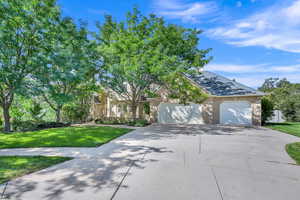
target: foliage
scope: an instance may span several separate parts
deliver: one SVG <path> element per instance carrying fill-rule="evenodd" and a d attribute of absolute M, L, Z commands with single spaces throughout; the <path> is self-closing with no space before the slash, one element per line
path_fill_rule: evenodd
<path fill-rule="evenodd" d="M 66 121 L 74 123 L 77 122 L 81 122 L 79 123 L 85 122 L 89 120 L 90 108 L 93 95 L 95 91 L 99 91 L 99 87 L 97 85 L 91 84 L 83 84 L 79 86 L 77 86 L 77 88 L 73 93 L 74 96 L 72 102 L 67 104 L 64 106 L 62 111 L 63 115 L 63 120 Z"/>
<path fill-rule="evenodd" d="M 37 129 L 45 129 L 52 128 L 67 127 L 71 125 L 69 123 L 55 122 L 45 122 L 37 124 Z"/>
<path fill-rule="evenodd" d="M 261 100 L 262 116 L 261 115 L 262 121 L 262 123 L 265 124 L 269 118 L 273 116 L 274 107 L 274 103 L 268 98 L 270 97 L 263 97 Z"/>
<path fill-rule="evenodd" d="M 73 122 L 71 123 L 80 122 L 84 122 L 87 120 L 89 113 L 89 104 L 82 105 L 78 104 L 71 103 L 73 104 L 68 104 L 64 106 L 62 112 L 63 110 L 63 117 L 64 121 Z"/>
<path fill-rule="evenodd" d="M 130 126 L 140 127 L 144 127 L 150 124 L 149 123 L 147 120 L 143 119 L 137 119 L 135 120 L 129 121 L 128 124 Z"/>
<path fill-rule="evenodd" d="M 151 111 L 150 104 L 151 103 L 147 102 L 143 104 L 144 113 L 148 115 L 149 115 Z"/>
<path fill-rule="evenodd" d="M 260 89 L 269 93 L 270 94 L 269 99 L 274 105 L 274 109 L 276 109 L 281 110 L 283 114 L 287 121 L 300 121 L 300 84 L 294 84 L 289 82 L 285 79 L 279 79 L 269 78 L 271 79 L 266 79 L 265 83 L 263 85 Z"/>
<path fill-rule="evenodd" d="M 23 148 L 46 147 L 95 147 L 103 144 L 108 142 L 113 139 L 127 133 L 131 131 L 131 129 L 118 128 L 110 127 L 102 127 L 86 126 L 84 127 L 74 127 L 54 128 L 22 133 L 22 132 L 17 133 L 7 134 L 0 133 L 0 148 Z"/>
<path fill-rule="evenodd" d="M 22 176 L 48 167 L 62 162 L 70 160 L 72 158 L 62 157 L 57 157 L 51 156 L 53 157 L 37 156 L 0 156 L 0 184 L 1 184 L 10 180 L 14 178 Z"/>
<path fill-rule="evenodd" d="M 278 88 L 282 88 L 289 85 L 290 84 L 292 84 L 285 78 L 281 79 L 277 78 L 267 78 L 264 82 L 261 87 L 257 88 L 261 91 L 266 92 L 272 92 L 274 89 Z"/>
<path fill-rule="evenodd" d="M 55 32 L 56 39 L 52 43 L 53 51 L 49 53 L 49 57 L 50 61 L 44 71 L 43 71 L 35 77 L 38 85 L 37 86 L 44 99 L 56 113 L 56 121 L 61 122 L 61 112 L 64 105 L 73 101 L 75 98 L 82 85 L 94 85 L 94 74 L 97 66 L 93 58 L 97 57 L 94 53 L 95 44 L 88 39 L 88 32 L 85 25 L 81 23 L 78 28 L 71 18 L 64 18 L 59 20 L 59 23 Z"/>
<path fill-rule="evenodd" d="M 100 119 L 96 119 L 95 122 L 97 124 L 117 125 L 126 125 L 130 126 L 143 127 L 149 125 L 149 122 L 147 120 L 143 119 L 131 119 L 116 117 L 104 117 Z"/>
<path fill-rule="evenodd" d="M 95 122 L 97 124 L 103 124 L 112 125 L 123 124 L 123 125 L 128 123 L 130 120 L 125 118 L 115 117 L 103 117 L 100 119 L 96 119 Z"/>
<path fill-rule="evenodd" d="M 198 87 L 192 84 L 191 83 L 186 77 L 182 76 L 177 76 L 177 78 L 176 75 L 174 77 L 169 79 L 168 82 L 169 83 L 168 88 L 170 92 L 169 97 L 175 99 L 179 99 L 180 103 L 184 104 L 188 104 L 189 102 L 200 103 L 207 99 L 208 95 L 207 94 L 202 92 L 202 90 Z"/>
<path fill-rule="evenodd" d="M 13 131 L 23 131 L 21 132 L 30 131 L 37 130 L 37 123 L 33 121 L 27 121 L 15 120 L 13 121 L 12 122 L 12 127 Z"/>
<path fill-rule="evenodd" d="M 12 125 L 13 131 L 19 131 L 23 132 L 30 131 L 34 131 L 44 129 L 51 128 L 66 127 L 71 125 L 69 123 L 53 122 L 40 122 L 29 120 L 25 121 L 21 121 L 15 120 L 17 121 L 13 121 Z"/>
<path fill-rule="evenodd" d="M 154 92 L 158 89 L 163 86 L 170 88 L 177 92 L 185 92 L 177 96 L 186 102 L 189 96 L 194 100 L 195 96 L 202 100 L 202 92 L 198 90 L 197 95 L 185 95 L 193 93 L 196 90 L 186 91 L 191 89 L 190 82 L 186 81 L 179 87 L 180 81 L 187 79 L 181 78 L 187 74 L 195 74 L 199 73 L 199 69 L 209 62 L 210 59 L 205 57 L 210 50 L 202 50 L 198 49 L 199 41 L 198 35 L 201 31 L 194 29 L 189 29 L 171 24 L 166 24 L 164 20 L 154 15 L 144 16 L 135 8 L 132 12 L 127 14 L 127 19 L 123 22 L 117 22 L 113 21 L 111 16 L 106 16 L 106 22 L 102 25 L 98 25 L 100 32 L 96 37 L 99 43 L 98 49 L 102 57 L 101 61 L 103 64 L 100 81 L 103 86 L 111 89 L 126 100 L 130 102 L 132 109 L 132 117 L 136 118 L 137 105 L 149 91 Z"/>
<path fill-rule="evenodd" d="M 43 108 L 40 103 L 39 103 L 35 101 L 33 101 L 32 106 L 29 110 L 29 112 L 33 120 L 37 122 L 44 121 L 42 120 L 46 113 L 45 112 L 43 109 Z"/>
<path fill-rule="evenodd" d="M 291 157 L 295 160 L 298 165 L 300 165 L 300 144 L 299 142 L 297 143 L 287 144 L 286 146 L 286 150 Z"/>
<path fill-rule="evenodd" d="M 49 41 L 55 20 L 60 15 L 59 10 L 55 3 L 55 0 L 46 0 L 42 1 L 32 0 L 13 0 L 0 0 L 0 16 L 1 20 L 0 25 L 0 104 L 3 110 L 3 115 L 5 123 L 4 131 L 9 132 L 10 130 L 10 115 L 9 111 L 14 99 L 15 94 L 20 93 L 27 93 L 28 79 L 32 73 L 39 71 L 44 64 L 45 60 L 45 54 L 51 50 Z"/>

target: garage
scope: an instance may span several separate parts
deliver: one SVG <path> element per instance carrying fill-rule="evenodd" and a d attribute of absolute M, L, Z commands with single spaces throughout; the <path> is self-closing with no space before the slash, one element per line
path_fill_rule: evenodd
<path fill-rule="evenodd" d="M 226 101 L 220 104 L 220 123 L 223 124 L 242 125 L 252 125 L 252 113 L 251 104 L 247 101 Z"/>
<path fill-rule="evenodd" d="M 202 113 L 202 106 L 198 104 L 194 104 L 192 103 L 187 105 L 171 103 L 160 103 L 160 104 L 158 108 L 158 122 L 164 124 L 204 124 Z"/>

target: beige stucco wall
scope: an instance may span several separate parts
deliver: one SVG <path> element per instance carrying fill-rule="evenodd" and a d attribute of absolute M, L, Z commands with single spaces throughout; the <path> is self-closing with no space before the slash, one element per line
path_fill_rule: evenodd
<path fill-rule="evenodd" d="M 226 101 L 246 101 L 251 104 L 252 112 L 252 124 L 257 126 L 261 126 L 261 97 L 257 96 L 245 96 L 241 97 L 210 97 L 202 103 L 203 109 L 203 119 L 206 124 L 220 124 L 220 104 Z M 130 118 L 131 116 L 130 107 L 128 102 L 118 100 L 110 95 L 106 95 L 108 96 L 102 97 L 102 101 L 101 105 L 97 104 L 92 106 L 93 110 L 93 118 L 95 119 L 103 117 L 111 117 Z M 179 102 L 173 99 L 161 98 L 155 98 L 151 99 L 147 99 L 150 105 L 150 115 L 145 115 L 142 102 L 138 107 L 137 113 L 139 118 L 143 118 L 148 120 L 152 122 L 157 122 L 158 114 L 158 107 L 161 102 L 177 103 Z"/>
<path fill-rule="evenodd" d="M 246 101 L 250 103 L 251 104 L 252 112 L 252 124 L 256 126 L 260 126 L 261 124 L 261 97 L 255 96 L 248 96 L 244 97 L 211 97 L 203 103 L 204 105 L 205 115 L 204 115 L 206 119 L 209 124 L 219 124 L 220 122 L 220 104 L 227 101 Z"/>
<path fill-rule="evenodd" d="M 219 124 L 220 122 L 220 104 L 227 101 L 246 101 L 250 103 L 251 104 L 252 112 L 252 124 L 256 126 L 260 126 L 261 124 L 261 100 L 260 102 L 261 97 L 255 96 L 248 96 L 244 97 L 209 97 L 206 101 L 202 103 L 203 107 L 203 118 L 205 123 L 208 124 Z M 166 101 L 167 100 L 157 99 L 150 99 L 150 111 L 151 109 L 150 117 L 150 121 L 153 122 L 157 122 L 158 111 L 158 107 L 161 102 L 166 102 Z M 167 102 L 174 103 L 176 103 L 176 101 L 173 102 L 169 100 Z"/>

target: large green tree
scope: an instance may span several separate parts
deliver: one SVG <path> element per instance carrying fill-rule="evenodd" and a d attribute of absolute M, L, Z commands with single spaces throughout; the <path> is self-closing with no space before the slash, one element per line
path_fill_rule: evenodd
<path fill-rule="evenodd" d="M 268 100 L 274 105 L 274 109 L 276 109 L 281 110 L 285 117 L 287 121 L 300 121 L 300 84 L 298 83 L 290 83 L 287 79 L 269 78 L 267 79 L 266 79 L 264 83 L 260 89 L 261 90 L 268 93 Z"/>
<path fill-rule="evenodd" d="M 98 65 L 95 58 L 98 56 L 95 52 L 95 43 L 88 38 L 88 32 L 84 24 L 76 25 L 71 18 L 61 18 L 54 33 L 55 36 L 51 44 L 53 51 L 49 53 L 47 66 L 45 66 L 44 70 L 35 77 L 38 84 L 37 87 L 43 98 L 56 113 L 56 121 L 61 122 L 61 112 L 64 105 L 74 100 L 79 92 L 82 92 L 81 88 L 85 85 L 94 85 L 94 74 Z"/>
<path fill-rule="evenodd" d="M 45 57 L 44 58 L 45 52 L 50 51 L 49 46 L 49 39 L 51 36 L 53 25 L 59 15 L 59 10 L 56 5 L 55 0 L 1 0 L 0 3 L 0 105 L 3 111 L 4 125 L 4 131 L 8 133 L 11 129 L 10 120 L 10 108 L 13 102 L 16 93 L 26 92 L 26 84 L 25 79 L 30 79 L 31 74 L 39 70 L 44 65 Z"/>
<path fill-rule="evenodd" d="M 98 26 L 100 30 L 96 37 L 99 43 L 98 49 L 102 57 L 101 61 L 103 64 L 100 81 L 103 86 L 112 90 L 121 96 L 131 104 L 132 117 L 136 118 L 137 105 L 149 91 L 151 92 L 159 87 L 163 86 L 177 93 L 176 96 L 186 102 L 190 101 L 189 97 L 193 97 L 193 100 L 198 99 L 203 101 L 203 93 L 189 82 L 184 76 L 199 73 L 199 69 L 209 62 L 209 58 L 206 57 L 209 50 L 202 50 L 198 48 L 199 42 L 198 35 L 202 32 L 195 29 L 190 29 L 175 25 L 166 23 L 163 19 L 154 15 L 144 16 L 135 8 L 133 12 L 129 12 L 125 21 L 119 22 L 114 21 L 111 16 L 106 16 L 106 20 L 104 24 Z"/>

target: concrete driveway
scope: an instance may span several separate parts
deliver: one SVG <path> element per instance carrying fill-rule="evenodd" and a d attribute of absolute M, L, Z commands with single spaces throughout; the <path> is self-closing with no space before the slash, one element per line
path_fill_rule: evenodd
<path fill-rule="evenodd" d="M 52 155 L 73 156 L 75 159 L 23 177 L 10 182 L 7 186 L 2 184 L 3 198 L 26 200 L 58 200 L 63 199 L 70 200 L 108 200 L 112 199 L 121 200 L 192 200 L 196 199 L 211 200 L 294 200 L 300 198 L 300 166 L 294 165 L 294 161 L 285 152 L 285 144 L 293 142 L 300 141 L 300 139 L 289 135 L 263 128 L 251 128 L 198 125 L 153 125 L 132 132 L 98 148 L 54 148 L 0 150 L 0 155 Z"/>

